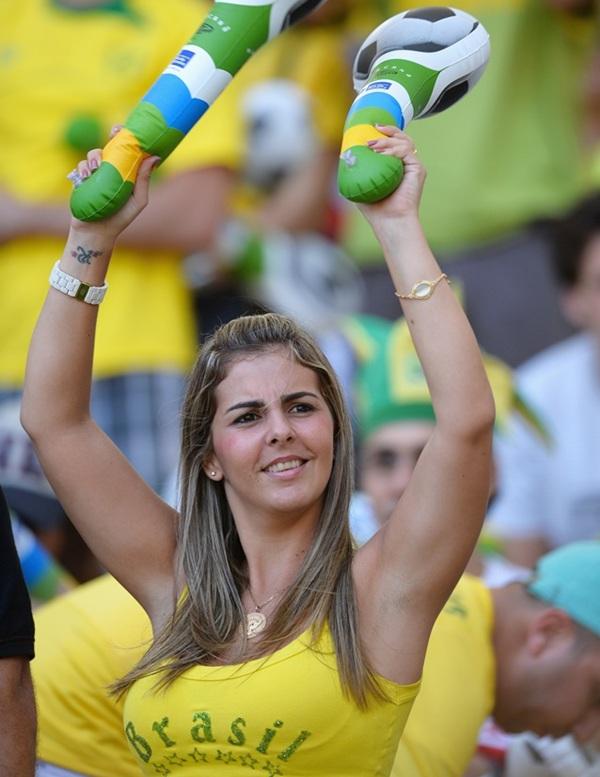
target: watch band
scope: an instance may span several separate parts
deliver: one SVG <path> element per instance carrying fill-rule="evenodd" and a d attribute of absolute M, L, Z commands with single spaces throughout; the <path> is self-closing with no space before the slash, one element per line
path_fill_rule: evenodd
<path fill-rule="evenodd" d="M 91 286 L 85 283 L 60 269 L 58 260 L 54 265 L 49 278 L 49 282 L 52 287 L 67 295 L 93 305 L 98 305 L 103 300 L 108 288 L 106 281 L 102 286 Z"/>

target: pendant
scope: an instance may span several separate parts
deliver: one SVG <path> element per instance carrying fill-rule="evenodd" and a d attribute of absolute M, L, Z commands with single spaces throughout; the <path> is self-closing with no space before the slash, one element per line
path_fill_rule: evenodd
<path fill-rule="evenodd" d="M 266 616 L 261 612 L 255 611 L 253 612 L 247 613 L 246 617 L 247 621 L 246 628 L 246 634 L 248 639 L 251 639 L 264 630 L 266 626 L 267 622 Z"/>

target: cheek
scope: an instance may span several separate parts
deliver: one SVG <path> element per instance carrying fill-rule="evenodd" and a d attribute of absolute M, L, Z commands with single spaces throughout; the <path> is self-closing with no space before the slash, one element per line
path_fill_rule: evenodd
<path fill-rule="evenodd" d="M 364 491 L 369 494 L 374 500 L 385 498 L 386 493 L 390 491 L 392 487 L 392 479 L 389 474 L 379 472 L 367 471 L 364 475 L 362 482 Z"/>
<path fill-rule="evenodd" d="M 557 722 L 570 727 L 584 714 L 589 700 L 589 690 L 587 683 L 583 683 L 573 677 L 572 672 L 569 680 L 562 683 L 554 689 L 552 709 L 552 716 Z"/>
<path fill-rule="evenodd" d="M 318 448 L 319 453 L 324 459 L 333 461 L 334 451 L 335 447 L 334 442 L 334 432 L 332 422 L 328 421 L 326 424 L 320 423 L 316 419 L 310 428 L 306 428 L 301 432 L 306 440 L 318 441 L 315 446 Z M 309 447 L 313 447 L 313 442 Z"/>
<path fill-rule="evenodd" d="M 226 473 L 237 467 L 250 463 L 250 459 L 253 454 L 254 448 L 248 436 L 242 438 L 233 431 L 223 431 L 218 436 L 213 439 L 213 450 L 221 466 Z"/>
<path fill-rule="evenodd" d="M 370 469 L 364 469 L 361 476 L 361 481 L 364 489 L 368 491 L 375 491 L 379 490 L 382 480 L 381 476 L 377 473 Z"/>

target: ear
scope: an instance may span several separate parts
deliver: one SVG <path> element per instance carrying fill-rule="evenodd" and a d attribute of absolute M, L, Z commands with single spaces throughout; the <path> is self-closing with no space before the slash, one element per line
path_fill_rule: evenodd
<path fill-rule="evenodd" d="M 557 608 L 548 607 L 536 613 L 530 622 L 527 631 L 527 650 L 533 657 L 538 657 L 545 653 L 551 652 L 572 645 L 575 638 L 575 627 L 567 613 Z"/>
<path fill-rule="evenodd" d="M 202 467 L 205 474 L 208 478 L 216 482 L 223 479 L 223 472 L 215 455 L 211 454 L 203 463 Z"/>

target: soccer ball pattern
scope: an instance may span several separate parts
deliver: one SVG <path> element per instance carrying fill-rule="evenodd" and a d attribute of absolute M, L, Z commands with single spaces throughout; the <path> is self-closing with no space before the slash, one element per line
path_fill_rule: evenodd
<path fill-rule="evenodd" d="M 354 85 L 359 94 L 350 109 L 346 122 L 338 172 L 338 186 L 344 197 L 357 202 L 375 202 L 389 195 L 401 182 L 403 170 L 401 162 L 393 157 L 375 154 L 366 144 L 380 135 L 375 124 L 395 125 L 403 130 L 411 120 L 432 115 L 447 109 L 471 90 L 483 73 L 489 57 L 489 36 L 477 19 L 463 11 L 447 7 L 428 7 L 404 12 L 386 21 L 369 35 L 357 53 L 353 68 Z"/>
<path fill-rule="evenodd" d="M 354 88 L 359 91 L 366 85 L 374 63 L 382 57 L 391 54 L 428 64 L 441 71 L 445 68 L 456 63 L 457 54 L 471 53 L 471 47 L 475 50 L 483 45 L 483 56 L 475 68 L 465 70 L 457 84 L 458 99 L 471 89 L 480 78 L 486 65 L 489 54 L 489 37 L 476 18 L 465 12 L 447 7 L 428 7 L 404 12 L 386 21 L 372 32 L 364 42 L 355 60 L 353 71 Z M 411 57 L 411 53 L 435 55 L 427 57 Z M 442 110 L 456 101 L 445 100 Z"/>

